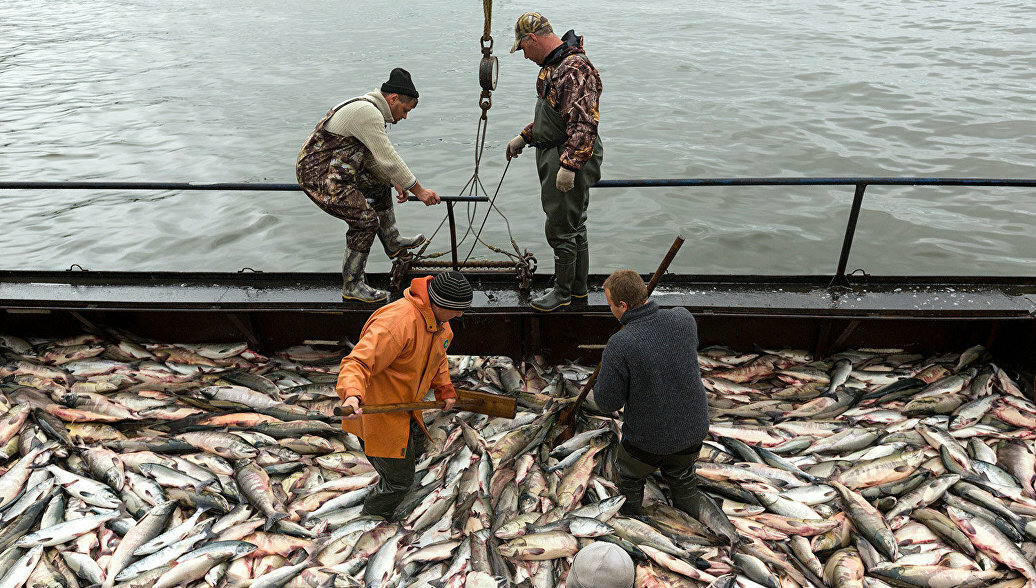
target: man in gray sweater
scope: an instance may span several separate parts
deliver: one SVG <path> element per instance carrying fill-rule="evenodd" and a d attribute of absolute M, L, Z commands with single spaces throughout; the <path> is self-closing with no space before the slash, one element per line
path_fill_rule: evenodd
<path fill-rule="evenodd" d="M 621 512 L 628 515 L 642 514 L 645 479 L 659 468 L 671 491 L 674 506 L 693 516 L 698 516 L 703 494 L 696 488 L 695 463 L 709 426 L 707 400 L 701 379 L 697 356 L 698 339 L 696 321 L 687 309 L 681 307 L 661 310 L 655 301 L 647 299 L 647 289 L 641 277 L 631 270 L 620 270 L 608 277 L 604 284 L 605 294 L 611 310 L 624 327 L 611 336 L 603 352 L 599 374 L 594 389 L 594 401 L 601 410 L 611 412 L 625 408 L 621 443 L 616 458 L 615 469 L 619 476 L 618 487 L 626 498 Z"/>
<path fill-rule="evenodd" d="M 401 237 L 396 224 L 390 188 L 395 186 L 399 203 L 406 202 L 407 192 L 411 192 L 426 205 L 436 204 L 441 200 L 435 192 L 422 186 L 392 146 L 386 133 L 387 125 L 402 121 L 417 104 L 419 95 L 407 70 L 395 68 L 380 89 L 342 103 L 330 110 L 318 124 L 300 151 L 296 165 L 297 177 L 300 187 L 322 210 L 347 222 L 346 248 L 343 264 L 343 299 L 372 303 L 385 300 L 388 292 L 369 286 L 365 280 L 364 269 L 375 234 L 379 238 L 389 258 L 394 258 L 405 251 L 423 244 L 426 238 L 420 234 L 410 238 Z"/>

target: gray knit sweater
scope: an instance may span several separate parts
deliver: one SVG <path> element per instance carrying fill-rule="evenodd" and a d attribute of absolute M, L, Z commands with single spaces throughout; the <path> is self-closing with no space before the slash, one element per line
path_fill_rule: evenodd
<path fill-rule="evenodd" d="M 610 337 L 602 356 L 600 371 L 594 389 L 594 402 L 603 410 L 611 412 L 624 407 L 623 435 L 627 442 L 639 449 L 659 455 L 669 455 L 699 444 L 708 433 L 708 412 L 706 395 L 702 384 L 697 356 L 698 339 L 696 321 L 688 310 L 682 307 L 660 310 L 656 302 L 649 299 L 646 303 L 625 312 L 621 319 L 622 329 Z"/>

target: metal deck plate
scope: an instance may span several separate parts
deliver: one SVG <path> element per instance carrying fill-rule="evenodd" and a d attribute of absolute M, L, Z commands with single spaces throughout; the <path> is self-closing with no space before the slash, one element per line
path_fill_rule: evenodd
<path fill-rule="evenodd" d="M 854 279 L 851 287 L 828 287 L 829 278 L 818 276 L 709 276 L 667 275 L 660 283 L 653 296 L 661 306 L 685 306 L 696 314 L 784 316 L 938 318 L 993 318 L 1020 319 L 1036 317 L 1036 278 L 912 277 L 868 277 Z M 343 312 L 369 313 L 378 306 L 346 303 L 340 299 L 340 275 L 327 273 L 290 274 L 286 273 L 56 272 L 0 271 L 0 309 L 160 310 Z M 470 276 L 475 292 L 471 313 L 536 314 L 529 305 L 529 298 L 518 293 L 515 282 L 506 276 Z M 556 312 L 563 314 L 605 314 L 609 312 L 601 287 L 605 275 L 591 276 L 591 295 Z M 388 280 L 386 275 L 371 275 L 371 283 L 384 287 Z M 548 287 L 546 276 L 533 281 L 534 290 Z"/>

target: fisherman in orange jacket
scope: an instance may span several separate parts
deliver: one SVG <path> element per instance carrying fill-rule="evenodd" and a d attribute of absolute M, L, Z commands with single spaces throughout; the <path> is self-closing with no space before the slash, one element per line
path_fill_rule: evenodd
<path fill-rule="evenodd" d="M 456 393 L 450 379 L 447 352 L 453 333 L 448 321 L 461 316 L 472 301 L 472 287 L 461 273 L 453 271 L 412 280 L 411 286 L 404 291 L 404 298 L 377 309 L 367 321 L 353 350 L 342 360 L 336 390 L 344 405 L 353 409 L 353 415 L 343 418 L 342 429 L 360 438 L 365 454 L 379 475 L 379 483 L 365 500 L 363 514 L 379 515 L 389 519 L 414 482 L 416 457 L 422 450 L 427 432 L 418 412 L 401 412 L 363 415 L 362 405 L 417 402 L 432 388 L 436 399 L 445 402 L 448 411 L 456 401 Z"/>

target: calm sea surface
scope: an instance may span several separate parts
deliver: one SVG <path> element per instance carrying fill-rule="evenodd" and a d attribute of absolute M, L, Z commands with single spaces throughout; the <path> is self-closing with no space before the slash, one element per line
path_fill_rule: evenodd
<path fill-rule="evenodd" d="M 504 144 L 532 118 L 536 65 L 509 53 L 514 19 L 525 10 L 542 9 L 560 32 L 574 27 L 604 79 L 600 130 L 607 147 L 604 179 L 805 176 L 1036 177 L 1036 7 L 1031 0 L 698 1 L 673 3 L 599 0 L 554 6 L 495 1 L 492 28 L 501 65 L 479 177 L 491 196 L 502 179 Z M 386 1 L 4 0 L 0 5 L 0 181 L 75 180 L 195 182 L 293 182 L 296 152 L 321 116 L 335 103 L 380 86 L 394 66 L 407 68 L 421 93 L 420 106 L 389 135 L 422 183 L 444 195 L 459 195 L 474 173 L 482 4 L 441 0 Z M 269 271 L 338 271 L 346 225 L 321 212 L 300 192 L 233 192 L 1 191 L 0 268 L 61 270 L 76 264 L 92 270 L 232 271 L 247 267 Z M 852 196 L 852 187 L 756 187 L 734 188 L 594 189 L 589 219 L 592 271 L 604 273 L 623 266 L 651 272 L 678 232 L 689 240 L 672 268 L 689 273 L 827 274 L 834 271 Z M 1036 189 L 870 187 L 867 192 L 849 267 L 873 274 L 1036 274 Z M 509 166 L 496 201 L 519 245 L 536 253 L 545 272 L 551 268 L 532 156 L 527 152 Z M 445 217 L 445 208 L 410 203 L 397 207 L 403 231 L 433 233 Z M 494 211 L 481 237 L 510 250 L 505 219 Z M 480 226 L 488 208 L 483 205 L 458 215 Z M 369 269 L 386 272 L 389 262 L 376 250 Z M 448 248 L 448 230 L 441 229 L 432 249 Z M 479 244 L 474 256 L 500 257 Z"/>

